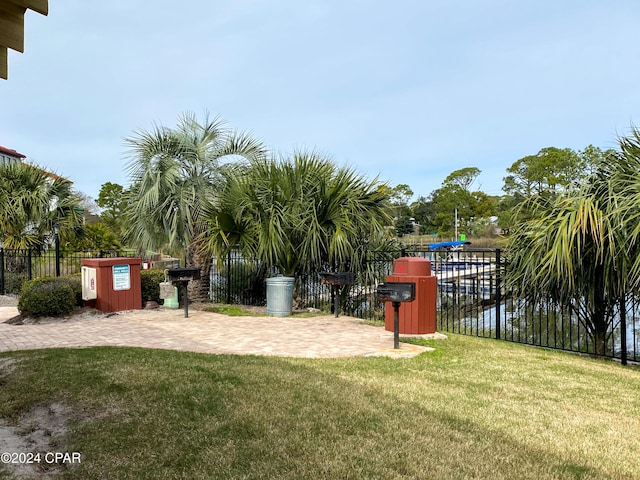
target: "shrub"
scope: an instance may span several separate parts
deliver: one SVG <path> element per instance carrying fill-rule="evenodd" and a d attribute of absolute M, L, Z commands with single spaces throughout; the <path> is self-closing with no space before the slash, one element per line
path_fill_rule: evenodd
<path fill-rule="evenodd" d="M 29 316 L 59 316 L 68 314 L 72 312 L 76 306 L 76 295 L 74 289 L 67 279 L 57 278 L 39 278 L 37 279 L 25 282 L 21 290 L 18 305 L 18 310 L 23 314 Z"/>
<path fill-rule="evenodd" d="M 77 274 L 69 275 L 62 277 L 58 277 L 58 282 L 65 283 L 73 289 L 75 298 L 75 305 L 80 307 L 84 305 L 84 302 L 82 298 L 82 283 L 81 274 L 79 273 Z"/>
<path fill-rule="evenodd" d="M 142 304 L 150 300 L 161 303 L 160 294 L 160 288 L 159 284 L 165 280 L 164 270 L 152 269 L 150 270 L 141 270 L 141 282 Z"/>
<path fill-rule="evenodd" d="M 4 286 L 6 294 L 19 294 L 23 284 L 26 280 L 26 275 L 12 272 L 8 270 L 4 272 Z"/>

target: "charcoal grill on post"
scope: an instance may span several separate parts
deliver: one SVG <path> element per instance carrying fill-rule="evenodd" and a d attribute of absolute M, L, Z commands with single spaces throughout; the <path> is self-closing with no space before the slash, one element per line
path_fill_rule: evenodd
<path fill-rule="evenodd" d="M 174 268 L 166 270 L 170 282 L 182 284 L 184 295 L 183 293 L 184 301 L 184 318 L 188 318 L 188 299 L 187 286 L 189 281 L 200 279 L 200 268 L 196 267 L 189 267 L 185 268 Z"/>
<path fill-rule="evenodd" d="M 330 285 L 334 304 L 334 311 L 336 319 L 339 315 L 339 288 L 345 285 L 352 285 L 354 282 L 354 276 L 353 272 L 320 272 L 321 284 Z"/>
<path fill-rule="evenodd" d="M 399 308 L 401 302 L 411 302 L 415 300 L 416 291 L 415 282 L 388 282 L 380 284 L 377 288 L 376 295 L 377 301 L 386 302 L 391 301 L 394 309 L 394 349 L 399 349 Z"/>

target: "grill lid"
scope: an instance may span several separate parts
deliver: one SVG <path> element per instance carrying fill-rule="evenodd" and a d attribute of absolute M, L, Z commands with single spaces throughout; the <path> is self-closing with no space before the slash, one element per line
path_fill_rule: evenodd
<path fill-rule="evenodd" d="M 196 267 L 188 267 L 186 268 L 176 268 L 168 269 L 167 273 L 169 280 L 174 281 L 185 281 L 196 280 L 200 279 L 200 268 Z"/>
<path fill-rule="evenodd" d="M 377 288 L 376 295 L 376 300 L 383 302 L 391 301 L 392 302 L 411 302 L 415 300 L 415 282 L 389 282 L 380 284 Z"/>

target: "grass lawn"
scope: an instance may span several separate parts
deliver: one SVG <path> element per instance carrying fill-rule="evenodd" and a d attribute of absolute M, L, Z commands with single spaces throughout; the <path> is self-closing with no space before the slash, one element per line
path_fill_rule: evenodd
<path fill-rule="evenodd" d="M 255 311 L 248 309 L 243 306 L 239 305 L 234 305 L 224 304 L 222 305 L 209 305 L 202 308 L 203 312 L 204 311 L 222 314 L 230 316 L 261 316 L 265 313 Z"/>
<path fill-rule="evenodd" d="M 73 479 L 450 479 L 640 479 L 640 369 L 610 362 L 490 340 L 451 335 L 449 340 L 430 342 L 437 350 L 412 359 L 366 358 L 320 360 L 208 355 L 168 351 L 121 348 L 66 349 L 0 354 L 0 415 L 11 425 L 37 406 L 64 405 L 70 420 L 66 441 L 55 450 L 82 453 L 82 463 L 61 472 L 58 478 Z"/>
<path fill-rule="evenodd" d="M 240 305 L 224 304 L 220 304 L 216 305 L 207 305 L 202 307 L 201 310 L 216 313 L 223 314 L 229 316 L 266 316 L 266 307 L 249 307 Z M 301 312 L 293 312 L 291 316 L 298 318 L 308 318 L 327 315 L 330 313 L 321 311 L 315 312 L 299 311 Z"/>

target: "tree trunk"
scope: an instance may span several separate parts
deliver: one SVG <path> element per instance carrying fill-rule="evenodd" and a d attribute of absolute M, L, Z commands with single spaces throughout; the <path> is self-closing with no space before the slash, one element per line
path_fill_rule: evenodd
<path fill-rule="evenodd" d="M 595 352 L 598 355 L 607 355 L 607 331 L 608 327 L 606 302 L 604 288 L 604 282 L 603 273 L 601 268 L 597 268 L 595 272 L 594 285 L 594 306 L 591 318 L 591 334 L 594 342 Z"/>
<path fill-rule="evenodd" d="M 201 279 L 195 280 L 190 281 L 187 288 L 190 302 L 206 303 L 210 302 L 210 294 L 209 290 L 210 286 L 209 272 L 201 270 Z"/>
<path fill-rule="evenodd" d="M 593 336 L 594 343 L 595 347 L 595 353 L 598 355 L 603 355 L 603 356 L 607 354 L 607 338 L 606 325 L 603 329 L 599 320 L 594 318 L 595 326 Z"/>
<path fill-rule="evenodd" d="M 202 258 L 197 249 L 196 245 L 192 243 L 189 247 L 187 253 L 187 266 L 200 268 L 200 279 L 190 281 L 187 290 L 190 302 L 196 302 L 207 303 L 211 301 L 210 292 L 210 271 L 211 262 Z"/>

